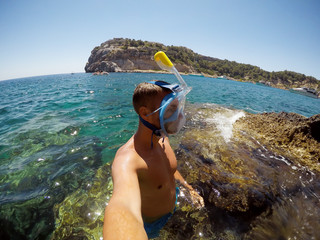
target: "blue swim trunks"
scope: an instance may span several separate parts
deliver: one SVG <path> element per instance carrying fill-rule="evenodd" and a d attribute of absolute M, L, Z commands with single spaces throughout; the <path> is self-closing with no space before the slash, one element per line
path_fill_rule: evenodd
<path fill-rule="evenodd" d="M 176 209 L 176 206 L 173 211 L 163 216 L 159 219 L 151 223 L 144 223 L 144 227 L 149 239 L 155 238 L 159 236 L 160 230 L 164 227 L 167 222 L 172 216 L 174 213 Z M 175 205 L 176 205 L 178 197 L 180 191 L 178 187 L 176 187 L 176 200 Z"/>

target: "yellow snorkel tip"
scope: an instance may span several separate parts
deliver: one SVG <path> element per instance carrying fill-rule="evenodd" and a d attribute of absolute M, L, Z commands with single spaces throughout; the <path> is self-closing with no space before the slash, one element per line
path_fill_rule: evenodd
<path fill-rule="evenodd" d="M 154 56 L 155 61 L 157 62 L 159 66 L 164 66 L 168 68 L 172 68 L 173 66 L 172 62 L 170 60 L 164 52 L 160 51 L 158 51 Z"/>
<path fill-rule="evenodd" d="M 158 65 L 161 69 L 166 70 L 173 73 L 177 78 L 181 85 L 181 86 L 185 88 L 186 94 L 192 89 L 188 87 L 187 86 L 187 85 L 173 64 L 164 52 L 160 51 L 159 51 L 154 55 L 154 59 Z"/>

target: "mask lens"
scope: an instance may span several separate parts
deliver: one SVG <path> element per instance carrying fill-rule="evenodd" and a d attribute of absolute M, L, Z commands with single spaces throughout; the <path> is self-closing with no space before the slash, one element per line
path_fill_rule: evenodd
<path fill-rule="evenodd" d="M 175 121 L 178 117 L 179 110 L 180 106 L 178 99 L 174 99 L 166 108 L 164 114 L 164 120 L 165 122 L 170 121 Z"/>
<path fill-rule="evenodd" d="M 171 102 L 165 107 L 163 115 L 163 120 L 162 118 L 164 128 L 168 134 L 173 134 L 179 132 L 180 130 L 183 126 L 185 122 L 184 110 L 185 96 L 181 93 L 179 93 L 174 99 L 170 99 L 169 101 L 171 100 Z"/>
<path fill-rule="evenodd" d="M 170 122 L 175 121 L 179 118 L 179 114 L 180 114 L 183 112 L 184 108 L 184 103 L 185 103 L 184 99 L 185 99 L 183 95 L 182 96 L 181 94 L 176 97 L 165 107 L 163 117 L 164 122 Z"/>

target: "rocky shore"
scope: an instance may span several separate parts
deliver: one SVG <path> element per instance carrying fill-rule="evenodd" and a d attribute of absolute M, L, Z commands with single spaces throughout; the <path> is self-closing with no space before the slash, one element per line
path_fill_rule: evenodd
<path fill-rule="evenodd" d="M 276 152 L 281 155 L 287 155 L 288 153 L 297 160 L 299 164 L 308 166 L 312 170 L 316 170 L 320 172 L 320 114 L 307 118 L 299 114 L 282 112 L 283 113 L 273 113 L 253 114 L 236 122 L 235 129 L 240 129 L 256 139 L 262 144 L 271 148 L 273 152 Z M 236 136 L 243 139 L 243 134 L 236 130 Z"/>

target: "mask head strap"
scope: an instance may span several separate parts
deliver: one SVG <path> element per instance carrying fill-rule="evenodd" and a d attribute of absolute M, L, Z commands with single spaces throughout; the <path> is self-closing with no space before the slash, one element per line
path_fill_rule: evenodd
<path fill-rule="evenodd" d="M 153 125 L 147 121 L 145 120 L 139 115 L 139 118 L 142 123 L 148 128 L 152 131 L 151 140 L 151 150 L 153 147 L 153 135 L 155 135 L 159 137 L 161 137 L 161 130 L 157 128 Z M 164 142 L 164 139 L 163 140 Z"/>
<path fill-rule="evenodd" d="M 179 84 L 171 84 L 161 81 L 149 81 L 146 83 L 150 83 L 158 86 L 163 88 L 171 90 L 173 92 L 178 92 L 182 91 L 182 90 Z"/>

